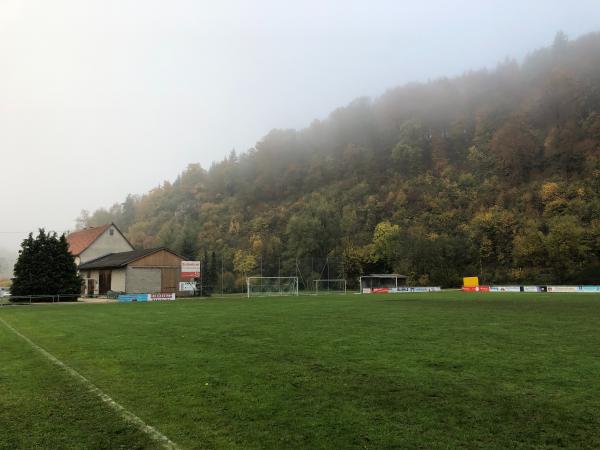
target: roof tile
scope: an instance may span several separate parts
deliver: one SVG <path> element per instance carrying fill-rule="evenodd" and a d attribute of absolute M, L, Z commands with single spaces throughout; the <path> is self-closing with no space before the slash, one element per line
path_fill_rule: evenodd
<path fill-rule="evenodd" d="M 72 255 L 76 256 L 80 254 L 85 250 L 102 234 L 113 224 L 108 224 L 100 226 L 88 228 L 71 233 L 66 237 L 69 245 L 69 250 Z"/>

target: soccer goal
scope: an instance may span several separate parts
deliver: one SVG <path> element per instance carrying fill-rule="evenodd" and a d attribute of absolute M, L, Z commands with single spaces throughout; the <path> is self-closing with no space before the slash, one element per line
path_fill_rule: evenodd
<path fill-rule="evenodd" d="M 270 296 L 276 296 L 293 295 L 298 296 L 298 277 L 247 277 L 247 297 Z"/>
<path fill-rule="evenodd" d="M 340 293 L 346 294 L 346 279 L 319 279 L 314 280 L 315 290 L 316 295 L 322 294 L 333 293 L 339 294 Z"/>

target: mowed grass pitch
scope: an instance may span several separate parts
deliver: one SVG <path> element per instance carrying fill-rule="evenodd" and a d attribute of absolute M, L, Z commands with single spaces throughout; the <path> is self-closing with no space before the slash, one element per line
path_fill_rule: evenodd
<path fill-rule="evenodd" d="M 465 294 L 459 292 L 376 296 L 309 296 L 276 298 L 193 300 L 132 304 L 36 306 L 0 308 L 0 318 L 90 380 L 111 397 L 183 448 L 522 448 L 562 447 L 600 448 L 600 296 L 581 294 Z M 33 447 L 138 448 L 154 446 L 147 436 L 125 421 L 61 369 L 52 364 L 0 323 L 0 447 Z"/>

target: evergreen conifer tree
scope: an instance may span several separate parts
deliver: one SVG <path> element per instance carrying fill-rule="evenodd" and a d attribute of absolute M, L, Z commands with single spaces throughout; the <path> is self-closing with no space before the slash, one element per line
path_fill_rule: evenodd
<path fill-rule="evenodd" d="M 39 229 L 38 237 L 34 238 L 32 232 L 22 243 L 18 258 L 14 267 L 14 277 L 12 281 L 11 292 L 12 296 L 45 295 L 54 295 L 61 294 L 75 295 L 81 292 L 81 279 L 78 274 L 76 265 L 73 257 L 69 252 L 67 240 L 63 233 L 59 238 L 56 233 L 46 233 L 44 229 Z"/>

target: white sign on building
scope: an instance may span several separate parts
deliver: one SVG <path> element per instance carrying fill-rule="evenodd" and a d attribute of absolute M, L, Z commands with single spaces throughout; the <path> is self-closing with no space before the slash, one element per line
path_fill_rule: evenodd
<path fill-rule="evenodd" d="M 180 282 L 179 285 L 179 291 L 194 291 L 197 289 L 196 282 Z"/>
<path fill-rule="evenodd" d="M 200 261 L 181 261 L 181 277 L 186 278 L 196 278 L 200 276 Z"/>

